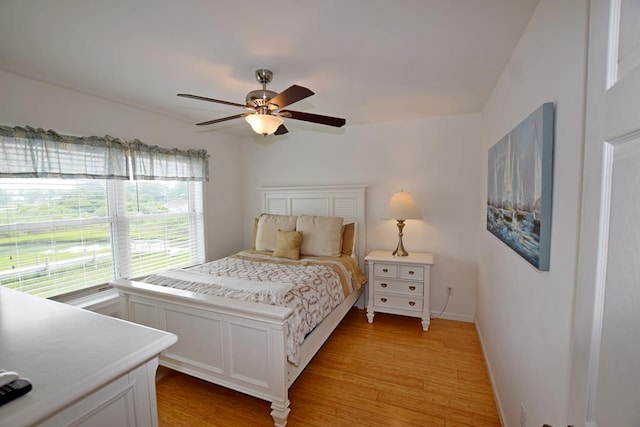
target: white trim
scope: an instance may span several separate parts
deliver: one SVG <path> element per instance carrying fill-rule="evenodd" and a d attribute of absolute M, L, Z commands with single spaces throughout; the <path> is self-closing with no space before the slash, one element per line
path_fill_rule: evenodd
<path fill-rule="evenodd" d="M 114 317 L 119 317 L 119 307 L 118 292 L 114 289 L 109 289 L 109 290 L 98 292 L 93 294 L 68 301 L 64 301 L 65 304 L 76 307 L 96 312 Z"/>
<path fill-rule="evenodd" d="M 600 352 L 602 328 L 604 309 L 607 266 L 610 215 L 611 197 L 611 186 L 613 169 L 614 151 L 614 146 L 606 142 L 603 146 L 602 161 L 602 180 L 601 184 L 602 194 L 600 208 L 599 233 L 598 240 L 598 250 L 596 264 L 596 272 L 592 331 L 590 343 L 589 365 L 587 387 L 587 421 L 595 420 L 595 409 Z"/>
<path fill-rule="evenodd" d="M 486 367 L 488 372 L 491 386 L 497 408 L 497 410 L 501 425 L 504 425 L 504 420 L 507 420 L 506 415 L 502 406 L 502 399 L 500 399 L 497 386 L 491 364 L 488 363 L 489 358 L 486 349 L 481 331 L 483 329 L 480 327 L 477 319 L 475 319 L 474 324 L 475 324 L 476 332 L 479 338 L 480 343 Z"/>
<path fill-rule="evenodd" d="M 431 319 L 433 320 L 438 319 L 442 319 L 458 321 L 469 323 L 475 323 L 475 316 L 471 315 L 467 315 L 456 313 L 445 312 L 440 315 L 436 317 L 432 317 Z M 429 311 L 433 312 L 433 310 Z"/>
<path fill-rule="evenodd" d="M 607 90 L 611 88 L 619 79 L 618 72 L 619 31 L 620 23 L 621 0 L 613 0 L 610 4 L 610 8 L 608 32 L 607 66 L 606 85 Z"/>

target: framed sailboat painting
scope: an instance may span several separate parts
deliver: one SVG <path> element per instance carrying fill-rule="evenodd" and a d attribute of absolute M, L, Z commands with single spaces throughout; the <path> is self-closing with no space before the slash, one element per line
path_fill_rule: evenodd
<path fill-rule="evenodd" d="M 545 103 L 524 120 L 514 129 L 488 150 L 487 229 L 540 271 L 549 271 L 551 228 L 553 174 L 554 127 L 554 103 Z"/>

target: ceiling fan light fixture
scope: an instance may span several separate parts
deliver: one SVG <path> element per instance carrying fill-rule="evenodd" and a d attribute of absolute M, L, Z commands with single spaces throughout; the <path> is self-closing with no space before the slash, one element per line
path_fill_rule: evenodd
<path fill-rule="evenodd" d="M 284 125 L 283 117 L 291 119 L 337 127 L 345 126 L 346 120 L 341 118 L 289 110 L 284 110 L 285 107 L 314 95 L 313 91 L 305 87 L 294 84 L 279 93 L 267 90 L 266 85 L 271 81 L 273 74 L 270 70 L 260 69 L 256 71 L 256 78 L 262 85 L 262 89 L 252 91 L 247 94 L 245 104 L 238 103 L 195 95 L 181 93 L 177 96 L 244 108 L 247 112 L 197 123 L 198 126 L 210 125 L 244 117 L 255 132 L 266 136 L 271 134 L 282 135 L 289 132 Z"/>
<path fill-rule="evenodd" d="M 245 119 L 256 133 L 264 135 L 270 135 L 276 132 L 280 125 L 282 125 L 284 121 L 281 117 L 269 114 L 251 114 L 246 116 Z"/>

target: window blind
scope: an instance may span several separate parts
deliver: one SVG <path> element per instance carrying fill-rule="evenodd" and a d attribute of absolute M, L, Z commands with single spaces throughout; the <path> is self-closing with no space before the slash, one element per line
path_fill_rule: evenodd
<path fill-rule="evenodd" d="M 47 297 L 69 292 L 109 281 L 113 278 L 113 254 L 111 245 L 106 180 L 18 179 L 0 179 L 0 285 Z"/>
<path fill-rule="evenodd" d="M 124 277 L 139 277 L 171 268 L 177 268 L 204 262 L 204 226 L 202 190 L 202 183 L 181 181 L 133 181 L 122 183 L 120 187 L 126 201 L 123 214 L 118 216 L 119 227 L 128 230 L 129 238 L 122 242 L 121 251 L 127 251 L 131 254 L 128 263 L 120 265 L 120 274 Z"/>
<path fill-rule="evenodd" d="M 38 129 L 0 126 L 0 155 L 4 160 L 0 165 L 0 286 L 5 286 L 45 297 L 55 296 L 98 285 L 120 278 L 135 278 L 171 268 L 177 268 L 204 262 L 203 181 L 208 180 L 208 156 L 205 150 L 171 150 L 148 146 L 140 141 L 125 143 L 110 137 L 72 137 Z"/>
<path fill-rule="evenodd" d="M 202 182 L 174 181 L 63 180 L 59 179 L 15 179 L 0 179 L 0 285 L 46 297 L 54 296 L 106 283 L 117 278 L 135 278 L 171 268 L 177 268 L 205 262 L 203 219 Z"/>

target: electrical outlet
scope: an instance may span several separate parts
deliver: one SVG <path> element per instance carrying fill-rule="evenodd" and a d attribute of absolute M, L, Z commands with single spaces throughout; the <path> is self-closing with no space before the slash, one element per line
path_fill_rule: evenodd
<path fill-rule="evenodd" d="M 521 427 L 526 427 L 526 423 L 527 413 L 526 409 L 523 403 L 521 405 L 520 424 Z"/>
<path fill-rule="evenodd" d="M 452 287 L 449 286 L 447 289 L 447 293 L 448 295 L 452 295 L 453 292 Z"/>

